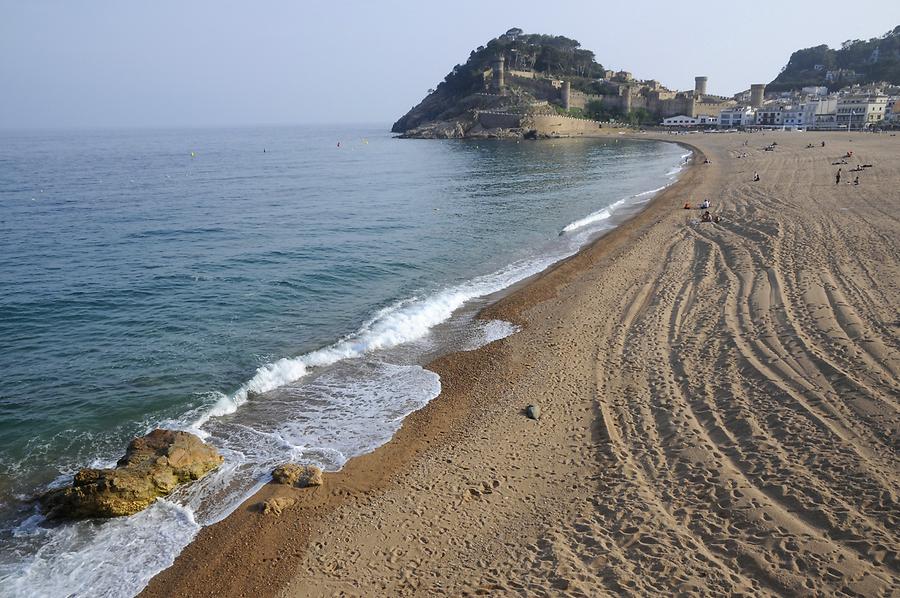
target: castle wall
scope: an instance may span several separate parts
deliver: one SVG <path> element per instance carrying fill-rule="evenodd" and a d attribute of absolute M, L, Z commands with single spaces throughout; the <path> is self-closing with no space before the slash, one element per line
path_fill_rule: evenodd
<path fill-rule="evenodd" d="M 598 134 L 602 124 L 597 121 L 554 115 L 533 115 L 523 119 L 522 127 L 535 130 L 540 136 L 578 136 Z"/>
<path fill-rule="evenodd" d="M 672 116 L 683 115 L 691 117 L 695 117 L 694 110 L 695 101 L 693 97 L 678 96 L 668 99 L 660 99 L 656 101 L 651 101 L 647 109 L 661 118 L 667 118 Z"/>
<path fill-rule="evenodd" d="M 546 100 L 555 102 L 559 101 L 560 90 L 554 88 L 550 80 L 546 79 L 533 79 L 531 80 L 521 79 L 516 82 L 516 85 L 528 91 L 539 100 Z"/>
<path fill-rule="evenodd" d="M 577 108 L 584 109 L 589 102 L 597 100 L 598 101 L 602 101 L 605 96 L 591 94 L 587 94 L 583 92 L 575 90 L 569 90 L 569 108 Z"/>
<path fill-rule="evenodd" d="M 535 72 L 531 71 L 526 71 L 510 69 L 507 69 L 506 72 L 508 76 L 521 78 L 532 79 L 536 78 Z"/>
<path fill-rule="evenodd" d="M 506 129 L 519 127 L 522 119 L 522 115 L 513 113 L 493 112 L 487 112 L 479 111 L 477 116 L 479 124 L 485 128 L 502 128 Z"/>
<path fill-rule="evenodd" d="M 734 107 L 736 103 L 732 100 L 725 100 L 718 102 L 696 102 L 694 108 L 694 112 L 691 116 L 697 117 L 702 115 L 707 116 L 718 116 L 722 110 Z"/>

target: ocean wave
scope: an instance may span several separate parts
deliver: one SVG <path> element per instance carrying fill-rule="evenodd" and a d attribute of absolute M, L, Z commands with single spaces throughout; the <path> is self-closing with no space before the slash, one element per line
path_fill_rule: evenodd
<path fill-rule="evenodd" d="M 283 358 L 259 367 L 252 377 L 231 394 L 218 393 L 214 405 L 186 426 L 188 429 L 204 438 L 210 434 L 202 428 L 211 418 L 220 417 L 236 412 L 247 400 L 249 395 L 269 392 L 306 376 L 311 369 L 329 366 L 343 360 L 358 358 L 375 351 L 388 349 L 422 338 L 435 326 L 449 319 L 453 313 L 471 300 L 498 292 L 528 277 L 538 273 L 558 260 L 561 256 L 547 256 L 543 258 L 518 261 L 498 271 L 443 290 L 424 298 L 414 297 L 400 301 L 382 309 L 362 325 L 358 331 L 329 346 L 297 357 Z"/>
<path fill-rule="evenodd" d="M 574 221 L 563 228 L 560 234 L 569 233 L 589 225 L 604 221 L 610 218 L 616 210 L 624 205 L 630 200 L 646 196 L 655 194 L 666 188 L 666 184 L 664 186 L 639 193 L 620 199 L 613 203 L 578 220 Z"/>

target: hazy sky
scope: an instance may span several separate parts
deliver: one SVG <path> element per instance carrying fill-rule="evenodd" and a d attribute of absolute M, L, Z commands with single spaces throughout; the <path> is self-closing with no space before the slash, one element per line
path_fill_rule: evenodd
<path fill-rule="evenodd" d="M 730 2 L 700 4 L 705 10 L 682 9 L 675 2 L 493 2 L 460 0 L 439 2 L 342 1 L 320 2 L 193 0 L 0 0 L 0 128 L 36 127 L 230 125 L 269 123 L 391 122 L 420 100 L 455 64 L 465 62 L 471 50 L 514 26 L 529 32 L 560 34 L 578 39 L 605 67 L 630 70 L 639 78 L 656 78 L 672 88 L 691 89 L 694 75 L 708 75 L 710 93 L 730 95 L 754 83 L 771 81 L 795 49 L 826 43 L 834 47 L 847 39 L 877 37 L 900 23 L 900 5 L 896 1 Z"/>

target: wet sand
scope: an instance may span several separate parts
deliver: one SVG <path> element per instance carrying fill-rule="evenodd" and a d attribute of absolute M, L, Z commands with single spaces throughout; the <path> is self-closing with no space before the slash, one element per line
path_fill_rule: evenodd
<path fill-rule="evenodd" d="M 485 317 L 503 317 L 523 326 L 522 332 L 477 350 L 449 355 L 428 366 L 442 376 L 443 394 L 407 419 L 393 440 L 373 453 L 352 460 L 320 488 L 300 490 L 268 485 L 221 523 L 204 529 L 171 567 L 151 580 L 144 596 L 636 595 L 706 594 L 887 596 L 900 594 L 900 458 L 900 137 L 838 134 L 766 133 L 668 136 L 696 145 L 713 163 L 696 165 L 635 218 L 487 309 Z M 700 212 L 680 209 L 685 200 L 696 204 L 708 197 L 722 223 L 698 223 Z M 263 515 L 257 505 L 276 495 L 298 499 L 279 516 Z M 843 174 L 860 177 L 861 185 L 834 184 L 834 160 L 853 149 Z M 522 414 L 528 404 L 540 405 L 542 417 L 534 422 Z M 858 163 L 875 165 L 859 173 L 846 172 Z M 761 148 L 774 140 L 779 144 L 772 153 Z"/>

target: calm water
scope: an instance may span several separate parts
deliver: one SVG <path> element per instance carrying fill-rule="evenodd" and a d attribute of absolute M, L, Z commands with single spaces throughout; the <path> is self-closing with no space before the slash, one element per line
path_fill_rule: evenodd
<path fill-rule="evenodd" d="M 220 519 L 263 482 L 272 465 L 293 459 L 337 470 L 349 458 L 387 441 L 405 416 L 439 393 L 439 377 L 420 366 L 440 351 L 472 348 L 514 332 L 505 322 L 474 323 L 472 315 L 487 296 L 547 267 L 613 224 L 615 215 L 672 181 L 686 150 L 666 143 L 587 140 L 527 142 L 412 141 L 391 139 L 382 129 L 250 128 L 246 129 L 0 133 L 0 481 L 0 595 L 132 595 L 171 561 L 201 526 Z M 192 430 L 220 448 L 227 461 L 217 472 L 131 518 L 48 527 L 25 499 L 53 485 L 64 484 L 79 467 L 112 465 L 132 437 L 160 425 Z"/>

